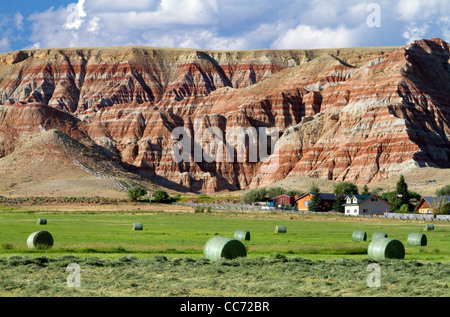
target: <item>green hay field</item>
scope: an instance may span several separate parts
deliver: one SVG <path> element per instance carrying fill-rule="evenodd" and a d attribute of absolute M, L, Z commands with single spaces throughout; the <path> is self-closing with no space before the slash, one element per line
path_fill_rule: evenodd
<path fill-rule="evenodd" d="M 231 213 L 217 212 L 198 214 L 192 213 L 164 212 L 30 212 L 5 210 L 0 212 L 0 296 L 241 296 L 259 296 L 268 297 L 291 296 L 450 296 L 448 285 L 450 274 L 450 223 L 435 223 L 436 230 L 427 233 L 428 247 L 410 247 L 406 242 L 410 232 L 423 232 L 425 222 L 359 218 L 349 218 L 333 215 L 313 215 L 258 213 Z M 379 262 L 382 268 L 382 286 L 377 289 L 366 287 L 367 267 L 372 262 L 366 255 L 372 232 L 383 232 L 405 244 L 406 260 L 391 260 Z M 203 258 L 203 247 L 210 238 L 218 235 L 232 238 L 235 230 L 250 230 L 252 241 L 244 241 L 248 251 L 248 258 L 213 262 Z M 55 239 L 54 248 L 47 250 L 29 250 L 26 245 L 27 237 L 35 231 L 48 230 Z M 78 262 L 82 271 L 82 288 L 68 288 L 65 284 L 67 276 L 66 265 Z M 367 231 L 369 242 L 352 242 L 353 230 Z M 287 234 L 274 234 L 276 225 L 287 226 Z M 136 222 L 144 223 L 144 231 L 133 231 L 131 225 Z M 37 218 L 47 218 L 48 224 L 42 227 L 36 224 Z"/>
<path fill-rule="evenodd" d="M 73 254 L 79 256 L 119 257 L 129 254 L 139 257 L 153 255 L 202 257 L 204 246 L 209 239 L 217 235 L 232 238 L 235 230 L 248 230 L 251 234 L 251 241 L 245 241 L 249 257 L 268 256 L 273 253 L 304 257 L 311 260 L 346 259 L 367 259 L 367 248 L 373 232 L 383 232 L 388 234 L 389 238 L 395 238 L 403 242 L 406 248 L 406 260 L 433 261 L 450 262 L 450 223 L 435 223 L 436 230 L 427 232 L 428 247 L 409 247 L 406 242 L 410 232 L 423 232 L 425 222 L 415 221 L 400 221 L 380 219 L 351 218 L 329 215 L 274 214 L 262 213 L 203 213 L 205 214 L 152 212 L 146 213 L 96 212 L 62 212 L 41 213 L 33 212 L 0 212 L 0 255 L 63 256 Z M 31 250 L 26 247 L 26 240 L 31 233 L 42 230 L 48 231 L 53 235 L 55 243 L 51 250 Z M 368 242 L 352 242 L 353 230 L 367 231 Z M 287 234 L 274 234 L 276 225 L 287 226 Z M 138 222 L 143 223 L 144 231 L 132 231 L 132 224 Z M 46 218 L 49 224 L 42 226 L 36 225 L 37 218 Z"/>

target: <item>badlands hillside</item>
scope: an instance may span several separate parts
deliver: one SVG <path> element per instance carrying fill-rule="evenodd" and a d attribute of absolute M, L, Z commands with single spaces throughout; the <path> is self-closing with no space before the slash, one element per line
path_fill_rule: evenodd
<path fill-rule="evenodd" d="M 195 192 L 212 192 L 241 190 L 304 178 L 326 181 L 349 181 L 361 184 L 382 184 L 396 179 L 400 173 L 408 173 L 420 169 L 437 171 L 432 177 L 447 174 L 450 163 L 450 45 L 439 39 L 417 41 L 405 47 L 354 48 L 319 50 L 214 51 L 139 47 L 83 48 L 25 50 L 0 54 L 0 195 L 51 194 L 80 195 L 121 191 L 132 183 L 140 183 L 150 189 L 162 186 L 176 191 Z M 175 161 L 171 150 L 180 141 L 173 136 L 174 129 L 182 127 L 194 136 L 199 122 L 203 128 L 213 128 L 225 133 L 235 128 L 264 128 L 278 133 L 279 139 L 266 160 L 251 161 L 247 152 L 244 160 L 237 160 L 237 144 L 224 144 L 233 147 L 233 161 Z M 198 141 L 203 148 L 211 144 L 211 137 Z"/>

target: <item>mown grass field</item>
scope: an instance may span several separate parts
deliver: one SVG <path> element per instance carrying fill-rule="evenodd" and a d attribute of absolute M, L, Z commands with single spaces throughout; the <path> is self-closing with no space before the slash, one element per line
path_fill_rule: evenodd
<path fill-rule="evenodd" d="M 425 222 L 359 218 L 345 218 L 341 216 L 257 213 L 230 213 L 216 212 L 200 214 L 173 212 L 31 212 L 2 210 L 0 214 L 0 296 L 269 296 L 450 296 L 448 285 L 450 274 L 450 223 L 435 223 L 436 230 L 427 233 L 428 247 L 409 247 L 406 242 L 409 232 L 423 232 Z M 372 232 L 383 232 L 403 242 L 406 249 L 406 260 L 390 260 L 381 262 L 383 282 L 380 288 L 370 288 L 366 286 L 367 265 L 373 262 L 367 258 L 367 249 Z M 228 261 L 211 262 L 203 257 L 203 247 L 209 239 L 218 235 L 232 238 L 235 230 L 250 230 L 252 240 L 244 242 L 248 252 L 247 258 Z M 27 237 L 35 231 L 47 230 L 54 236 L 55 244 L 51 250 L 29 250 L 26 245 Z M 82 288 L 68 288 L 65 284 L 68 273 L 64 271 L 69 263 L 79 263 L 82 271 Z M 367 231 L 368 242 L 352 242 L 353 230 Z M 287 226 L 287 234 L 275 234 L 275 225 Z M 136 222 L 144 223 L 144 231 L 133 231 L 131 225 Z M 36 224 L 37 218 L 46 218 L 49 222 L 44 227 Z"/>

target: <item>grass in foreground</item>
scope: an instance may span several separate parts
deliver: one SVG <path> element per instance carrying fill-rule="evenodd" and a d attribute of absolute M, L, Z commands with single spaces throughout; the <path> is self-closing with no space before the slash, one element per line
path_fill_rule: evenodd
<path fill-rule="evenodd" d="M 267 257 L 251 258 L 242 258 L 230 261 L 224 260 L 213 262 L 203 258 L 194 259 L 187 257 L 168 258 L 161 256 L 140 259 L 133 256 L 125 256 L 115 259 L 102 259 L 97 257 L 85 258 L 66 256 L 58 258 L 15 256 L 0 258 L 0 296 L 53 297 L 92 297 L 251 297 L 446 297 L 450 296 L 448 283 L 450 275 L 450 266 L 442 263 L 424 263 L 416 261 L 384 261 L 379 263 L 381 270 L 381 286 L 377 288 L 368 287 L 367 280 L 370 274 L 366 269 L 372 262 L 368 260 L 353 260 L 313 261 L 297 257 L 289 257 L 279 254 L 273 254 Z M 81 269 L 81 284 L 79 288 L 68 288 L 66 267 L 72 263 L 77 263 Z"/>

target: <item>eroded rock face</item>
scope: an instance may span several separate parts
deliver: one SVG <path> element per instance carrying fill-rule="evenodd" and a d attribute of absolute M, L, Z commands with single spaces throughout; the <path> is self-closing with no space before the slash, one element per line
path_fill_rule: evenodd
<path fill-rule="evenodd" d="M 207 191 L 234 190 L 268 185 L 289 176 L 305 175 L 333 180 L 366 183 L 378 181 L 394 176 L 411 166 L 427 166 L 450 167 L 450 142 L 449 113 L 450 87 L 449 44 L 437 39 L 418 41 L 406 47 L 396 48 L 295 51 L 253 51 L 231 52 L 126 48 L 47 50 L 28 51 L 20 56 L 11 53 L 0 56 L 0 113 L 0 142 L 3 156 L 15 150 L 15 144 L 44 129 L 58 129 L 77 139 L 88 139 L 121 161 L 126 167 L 158 183 L 182 190 Z M 178 141 L 172 134 L 181 126 L 193 136 L 199 126 L 226 134 L 234 129 L 268 129 L 281 136 L 271 157 L 263 162 L 237 159 L 237 144 L 233 144 L 232 160 L 212 161 L 190 159 L 179 162 L 174 159 L 172 150 Z M 212 135 L 191 141 L 192 145 L 210 149 L 215 139 Z"/>

